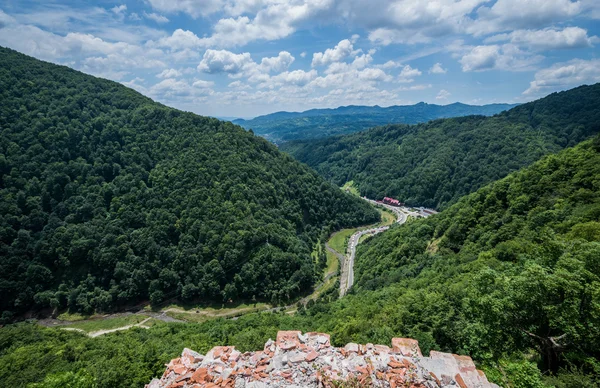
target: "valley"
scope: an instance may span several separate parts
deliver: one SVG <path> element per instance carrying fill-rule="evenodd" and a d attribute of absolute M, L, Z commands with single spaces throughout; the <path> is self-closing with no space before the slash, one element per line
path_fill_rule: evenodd
<path fill-rule="evenodd" d="M 235 124 L 168 107 L 129 87 L 0 47 L 0 386 L 33 388 L 174 386 L 227 387 L 296 382 L 331 387 L 366 386 L 375 381 L 382 386 L 447 387 L 597 388 L 600 364 L 600 84 L 582 85 L 513 106 L 493 105 L 487 115 L 472 115 L 469 106 L 450 104 L 448 109 L 464 110 L 465 116 L 413 119 L 415 124 L 385 124 L 365 129 L 356 117 L 343 118 L 357 127 L 334 124 L 339 136 L 287 140 L 278 146 Z M 273 65 L 272 59 L 246 66 L 255 70 Z M 321 111 L 310 113 L 315 120 L 333 121 L 322 117 Z"/>

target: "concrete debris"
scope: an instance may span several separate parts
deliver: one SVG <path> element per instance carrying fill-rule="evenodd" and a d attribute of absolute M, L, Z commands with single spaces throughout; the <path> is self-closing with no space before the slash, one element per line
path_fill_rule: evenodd
<path fill-rule="evenodd" d="M 432 351 L 429 357 L 423 357 L 416 339 L 392 338 L 392 348 L 382 345 L 348 343 L 344 348 L 331 347 L 329 334 L 311 332 L 304 334 L 298 331 L 280 331 L 275 341 L 268 340 L 262 351 L 240 353 L 232 346 L 216 346 L 204 356 L 186 347 L 179 358 L 171 360 L 161 378 L 152 380 L 145 388 L 228 388 L 313 387 L 335 387 L 342 381 L 353 387 L 378 387 L 393 388 L 397 387 L 424 388 L 498 388 L 495 384 L 489 383 L 484 373 L 476 368 L 470 357 Z"/>

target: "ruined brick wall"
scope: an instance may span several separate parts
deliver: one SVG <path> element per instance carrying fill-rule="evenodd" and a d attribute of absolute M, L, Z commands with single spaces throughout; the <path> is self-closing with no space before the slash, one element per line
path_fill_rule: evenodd
<path fill-rule="evenodd" d="M 269 340 L 262 351 L 240 353 L 233 347 L 219 346 L 212 349 L 205 356 L 185 348 L 181 357 L 170 361 L 161 379 L 155 379 L 145 388 L 175 388 L 179 387 L 210 388 L 222 387 L 249 388 L 284 387 L 335 387 L 343 380 L 350 387 L 392 387 L 432 388 L 436 387 L 489 388 L 498 386 L 489 382 L 483 372 L 477 369 L 470 357 L 432 351 L 429 357 L 423 357 L 416 340 L 402 338 L 392 338 L 392 347 L 370 344 L 362 345 L 351 343 L 342 348 L 331 347 L 329 334 L 319 333 L 302 333 L 298 331 L 279 331 L 276 341 Z"/>

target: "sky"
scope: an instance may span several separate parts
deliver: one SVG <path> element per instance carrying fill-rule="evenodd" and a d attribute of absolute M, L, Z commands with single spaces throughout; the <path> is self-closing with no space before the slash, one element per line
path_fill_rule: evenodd
<path fill-rule="evenodd" d="M 28 1 L 0 0 L 0 44 L 35 57 L 119 82 L 167 105 L 205 115 L 247 118 L 282 110 L 293 111 L 350 105 L 405 105 L 423 101 L 442 105 L 458 101 L 473 104 L 525 102 L 580 85 L 600 82 L 600 0 L 296 0 L 236 0 Z"/>

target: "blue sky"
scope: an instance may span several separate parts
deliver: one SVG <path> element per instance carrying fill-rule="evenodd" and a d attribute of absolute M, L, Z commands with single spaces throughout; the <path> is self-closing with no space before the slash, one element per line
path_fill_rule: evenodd
<path fill-rule="evenodd" d="M 168 105 L 206 115 L 249 117 L 281 110 L 298 110 L 356 104 L 385 106 L 420 102 L 447 104 L 457 101 L 474 104 L 498 102 L 523 102 L 586 83 L 600 82 L 600 0 L 436 0 L 235 0 L 29 1 L 0 0 L 0 44 L 38 58 L 69 66 L 87 73 L 118 81 Z"/>

